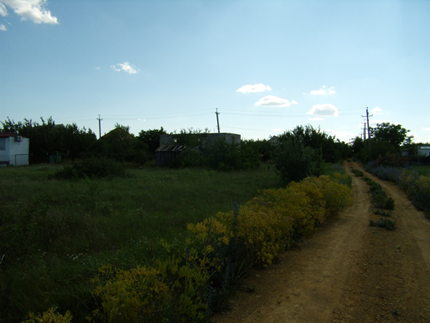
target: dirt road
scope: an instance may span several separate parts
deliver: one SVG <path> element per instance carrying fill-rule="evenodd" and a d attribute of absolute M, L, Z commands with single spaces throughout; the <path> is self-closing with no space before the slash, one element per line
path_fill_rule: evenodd
<path fill-rule="evenodd" d="M 423 213 L 416 210 L 403 192 L 393 184 L 382 181 L 366 173 L 368 177 L 381 184 L 385 192 L 395 200 L 395 210 L 391 213 L 397 222 L 395 232 L 369 226 L 369 219 L 377 220 L 378 216 L 373 214 L 367 185 L 363 180 L 352 175 L 353 185 L 354 205 L 342 212 L 338 219 L 320 230 L 314 237 L 301 244 L 301 250 L 291 250 L 281 255 L 279 264 L 271 266 L 268 270 L 254 270 L 243 285 L 254 292 L 239 291 L 234 299 L 230 302 L 231 310 L 215 318 L 216 323 L 257 322 L 387 322 L 430 322 L 430 221 L 425 219 Z M 350 174 L 350 167 L 361 168 L 356 163 L 348 163 L 345 167 Z"/>

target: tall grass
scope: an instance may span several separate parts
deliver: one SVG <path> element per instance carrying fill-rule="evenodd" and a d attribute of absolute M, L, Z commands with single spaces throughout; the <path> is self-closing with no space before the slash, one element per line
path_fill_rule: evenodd
<path fill-rule="evenodd" d="M 48 179 L 60 168 L 55 165 L 40 165 L 20 168 L 6 167 L 0 169 L 0 322 L 15 322 L 21 320 L 29 312 L 41 312 L 54 305 L 61 311 L 70 310 L 77 321 L 83 321 L 89 306 L 95 302 L 91 293 L 90 279 L 95 276 L 101 265 L 107 263 L 119 268 L 130 268 L 151 263 L 156 259 L 168 257 L 167 251 L 158 243 L 162 239 L 173 245 L 183 243 L 187 224 L 202 221 L 220 211 L 225 212 L 232 209 L 234 202 L 242 204 L 254 197 L 261 190 L 277 186 L 279 178 L 271 167 L 262 167 L 256 170 L 224 173 L 200 169 L 175 170 L 152 168 L 128 170 L 130 176 L 126 178 L 61 181 Z"/>

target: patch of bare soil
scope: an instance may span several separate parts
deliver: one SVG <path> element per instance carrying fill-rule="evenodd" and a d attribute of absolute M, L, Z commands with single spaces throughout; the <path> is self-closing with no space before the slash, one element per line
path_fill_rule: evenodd
<path fill-rule="evenodd" d="M 235 298 L 230 302 L 231 310 L 214 318 L 216 323 L 258 322 L 430 322 L 430 221 L 425 219 L 423 213 L 416 210 L 403 192 L 393 184 L 382 181 L 366 173 L 368 177 L 381 184 L 386 193 L 395 200 L 395 210 L 390 213 L 397 222 L 395 231 L 369 226 L 369 219 L 377 220 L 379 216 L 373 214 L 367 185 L 363 180 L 352 175 L 353 185 L 354 205 L 343 211 L 339 217 L 301 245 L 301 250 L 291 250 L 281 255 L 279 264 L 271 266 L 266 270 L 254 270 L 244 282 L 245 289 L 237 292 Z M 345 168 L 350 174 L 350 167 L 361 169 L 356 163 L 347 163 Z"/>

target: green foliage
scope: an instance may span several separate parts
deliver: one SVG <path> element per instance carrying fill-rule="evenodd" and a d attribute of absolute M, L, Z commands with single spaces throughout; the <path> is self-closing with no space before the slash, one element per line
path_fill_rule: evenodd
<path fill-rule="evenodd" d="M 381 217 L 376 223 L 374 220 L 370 220 L 370 221 L 369 225 L 372 226 L 384 228 L 391 231 L 395 229 L 396 221 L 395 219 L 393 220 L 388 219 L 384 217 Z"/>
<path fill-rule="evenodd" d="M 390 217 L 391 215 L 391 213 L 390 212 L 386 212 L 382 210 L 376 209 L 374 209 L 373 212 L 374 214 L 381 215 L 385 217 Z"/>
<path fill-rule="evenodd" d="M 399 124 L 398 125 L 392 124 L 388 122 L 383 122 L 385 123 L 377 124 L 376 128 L 371 128 L 371 134 L 372 142 L 377 142 L 385 144 L 395 148 L 395 149 L 403 145 L 408 143 L 412 140 L 413 136 L 407 136 L 407 134 L 411 130 L 407 130 Z"/>
<path fill-rule="evenodd" d="M 174 321 L 179 322 L 205 322 L 220 303 L 220 298 L 228 293 L 229 283 L 237 281 L 237 275 L 244 275 L 243 269 L 249 270 L 249 259 L 253 260 L 253 265 L 264 267 L 271 264 L 282 249 L 288 246 L 295 234 L 310 236 L 316 229 L 316 222 L 324 223 L 328 217 L 336 215 L 340 209 L 352 203 L 350 191 L 345 185 L 336 183 L 327 176 L 309 179 L 301 183 L 292 183 L 285 189 L 269 189 L 240 208 L 229 212 L 220 212 L 216 215 L 196 224 L 188 224 L 189 237 L 186 242 L 186 247 L 182 254 L 158 261 L 151 267 L 139 267 L 128 270 L 113 270 L 111 266 L 105 266 L 100 269 L 100 274 L 95 279 L 94 295 L 100 299 L 101 305 L 92 316 L 104 321 L 129 322 L 147 321 L 152 322 Z M 170 253 L 172 248 L 164 242 Z"/>
<path fill-rule="evenodd" d="M 320 175 L 321 169 L 323 163 L 321 151 L 304 145 L 304 144 L 299 138 L 288 135 L 283 136 L 285 137 L 280 137 L 276 146 L 276 150 L 274 160 L 275 165 L 280 175 L 281 180 L 283 183 L 287 183 L 291 181 L 295 181 L 297 182 L 309 176 L 316 176 Z"/>
<path fill-rule="evenodd" d="M 178 170 L 151 168 L 128 169 L 129 177 L 75 180 L 47 180 L 48 174 L 54 175 L 63 166 L 43 164 L 21 168 L 1 167 L 2 191 L 0 199 L 0 322 L 19 322 L 30 312 L 44 312 L 53 304 L 57 304 L 60 310 L 70 310 L 73 314 L 73 321 L 81 322 L 97 308 L 90 281 L 97 273 L 97 269 L 104 263 L 126 270 L 140 266 L 145 267 L 152 266 L 157 258 L 164 259 L 170 255 L 158 242 L 163 238 L 173 245 L 173 250 L 179 250 L 187 233 L 187 223 L 196 223 L 219 211 L 229 211 L 233 199 L 243 204 L 256 195 L 259 190 L 277 185 L 276 172 L 268 166 L 250 171 L 231 172 L 227 173 L 201 169 L 184 169 Z M 206 294 L 211 296 L 211 305 L 226 298 L 207 287 Z M 219 286 L 225 277 L 224 272 L 219 274 L 214 285 Z"/>
<path fill-rule="evenodd" d="M 91 130 L 81 129 L 75 124 L 67 125 L 57 125 L 51 117 L 46 120 L 40 117 L 41 123 L 26 119 L 22 122 L 16 122 L 8 118 L 5 122 L 1 122 L 3 127 L 2 132 L 13 132 L 30 139 L 30 163 L 38 163 L 49 162 L 49 156 L 55 155 L 59 153 L 66 157 L 73 159 L 92 155 L 97 143 L 96 136 Z"/>
<path fill-rule="evenodd" d="M 278 137 L 274 147 L 274 163 L 279 173 L 283 183 L 287 183 L 291 181 L 299 181 L 309 176 L 318 176 L 323 174 L 323 161 L 335 163 L 351 155 L 351 148 L 346 144 L 337 140 L 318 129 L 315 129 L 309 125 L 305 127 L 299 126 L 293 130 L 286 132 Z"/>
<path fill-rule="evenodd" d="M 245 142 L 239 144 L 229 143 L 223 139 L 219 138 L 213 142 L 210 146 L 204 150 L 204 164 L 213 169 L 224 171 L 240 170 L 256 168 L 260 165 L 260 160 L 258 155 L 251 145 Z"/>
<path fill-rule="evenodd" d="M 65 311 L 67 312 L 63 315 L 58 313 L 58 312 L 55 306 L 53 306 L 45 312 L 36 314 L 32 313 L 28 313 L 28 318 L 25 320 L 21 322 L 24 323 L 71 323 L 72 321 L 73 316 L 71 315 L 70 311 Z"/>
<path fill-rule="evenodd" d="M 122 177 L 127 176 L 125 165 L 123 164 L 107 158 L 101 158 L 93 157 L 91 158 L 85 159 L 74 162 L 72 165 L 67 165 L 62 168 L 55 173 L 54 178 L 59 179 L 101 178 L 106 177 Z"/>
<path fill-rule="evenodd" d="M 141 130 L 138 135 L 137 138 L 138 140 L 148 147 L 148 152 L 151 154 L 155 154 L 156 149 L 159 147 L 160 143 L 160 137 L 162 134 L 166 134 L 166 131 L 165 131 L 162 126 L 160 129 L 145 130 Z"/>
<path fill-rule="evenodd" d="M 359 177 L 363 177 L 364 175 L 365 174 L 361 171 L 353 168 L 351 170 L 355 176 Z"/>

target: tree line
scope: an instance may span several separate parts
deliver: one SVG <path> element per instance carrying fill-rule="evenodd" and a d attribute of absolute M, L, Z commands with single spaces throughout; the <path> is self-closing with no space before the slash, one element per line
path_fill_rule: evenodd
<path fill-rule="evenodd" d="M 201 139 L 208 134 L 209 130 L 184 129 L 170 134 L 175 137 L 175 144 L 187 147 L 171 167 L 182 167 L 205 166 L 225 170 L 257 167 L 262 162 L 272 161 L 285 181 L 302 179 L 307 176 L 321 174 L 323 162 L 334 163 L 353 156 L 365 162 L 377 159 L 391 154 L 400 155 L 402 149 L 412 155 L 417 153 L 417 146 L 413 142 L 413 136 L 408 135 L 409 131 L 401 126 L 389 123 L 381 123 L 370 130 L 371 138 L 364 140 L 358 136 L 350 143 L 345 143 L 310 125 L 300 126 L 268 140 L 243 140 L 235 145 L 221 142 L 215 144 L 203 154 L 193 148 L 198 146 Z M 47 119 L 41 118 L 39 122 L 28 119 L 17 122 L 9 118 L 1 123 L 0 132 L 11 132 L 30 139 L 30 163 L 40 163 L 49 162 L 50 156 L 61 155 L 63 159 L 73 160 L 96 156 L 106 157 L 115 161 L 145 164 L 155 161 L 155 152 L 160 143 L 160 135 L 168 134 L 163 128 L 142 130 L 136 135 L 132 134 L 129 127 L 117 123 L 113 130 L 98 139 L 92 129 L 80 128 L 75 124 L 56 124 L 51 116 Z"/>

